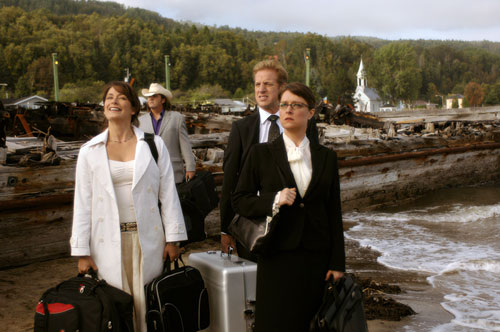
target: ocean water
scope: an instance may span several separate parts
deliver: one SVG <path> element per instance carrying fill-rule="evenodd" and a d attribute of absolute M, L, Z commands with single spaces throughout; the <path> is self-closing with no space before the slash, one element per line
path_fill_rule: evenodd
<path fill-rule="evenodd" d="M 344 214 L 344 220 L 357 222 L 355 226 L 345 233 L 347 237 L 380 252 L 379 263 L 395 269 L 423 272 L 427 274 L 429 283 L 445 296 L 441 306 L 455 317 L 447 324 L 430 327 L 429 331 L 439 332 L 472 331 L 500 331 L 500 186 L 438 190 L 413 203 L 383 211 L 369 212 L 350 212 Z M 420 329 L 412 328 L 410 324 L 404 331 L 420 331 Z"/>

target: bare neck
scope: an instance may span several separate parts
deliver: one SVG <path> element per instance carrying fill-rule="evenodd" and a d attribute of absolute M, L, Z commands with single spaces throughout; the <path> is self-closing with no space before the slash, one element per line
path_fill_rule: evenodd
<path fill-rule="evenodd" d="M 284 132 L 288 138 L 292 140 L 296 147 L 300 146 L 306 135 L 306 133 L 304 130 L 300 130 L 290 131 L 286 129 L 284 129 Z"/>
<path fill-rule="evenodd" d="M 122 122 L 109 122 L 108 129 L 109 130 L 108 135 L 112 140 L 117 141 L 121 141 L 125 140 L 135 133 L 134 132 L 131 126 L 130 122 L 126 123 Z"/>

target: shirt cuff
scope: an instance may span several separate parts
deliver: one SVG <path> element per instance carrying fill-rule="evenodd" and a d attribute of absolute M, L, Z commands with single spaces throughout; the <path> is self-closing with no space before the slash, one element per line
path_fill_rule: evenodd
<path fill-rule="evenodd" d="M 276 194 L 272 207 L 272 214 L 271 216 L 267 216 L 266 220 L 267 222 L 271 222 L 274 216 L 279 213 L 279 205 L 280 195 L 281 191 L 280 191 Z"/>

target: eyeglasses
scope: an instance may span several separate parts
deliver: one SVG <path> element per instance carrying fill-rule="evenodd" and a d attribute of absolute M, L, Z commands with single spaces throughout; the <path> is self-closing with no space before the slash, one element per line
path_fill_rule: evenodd
<path fill-rule="evenodd" d="M 280 109 L 284 110 L 288 109 L 289 105 L 292 109 L 293 110 L 299 109 L 305 107 L 309 106 L 308 105 L 303 103 L 289 103 L 291 104 L 285 103 L 280 103 L 279 105 Z"/>

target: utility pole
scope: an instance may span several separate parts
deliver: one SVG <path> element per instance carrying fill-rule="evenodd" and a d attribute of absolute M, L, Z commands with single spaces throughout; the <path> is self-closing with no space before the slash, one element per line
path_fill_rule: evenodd
<path fill-rule="evenodd" d="M 169 90 L 170 90 L 170 70 L 169 55 L 165 55 L 165 63 L 166 81 L 166 89 Z"/>
<path fill-rule="evenodd" d="M 2 86 L 2 90 L 6 89 L 5 90 L 6 96 L 6 99 L 8 99 L 8 93 L 7 88 L 8 84 L 6 83 L 0 83 L 0 86 Z"/>
<path fill-rule="evenodd" d="M 306 75 L 305 82 L 306 86 L 310 87 L 310 48 L 306 48 L 304 57 L 306 66 Z"/>
<path fill-rule="evenodd" d="M 59 90 L 58 71 L 58 64 L 57 53 L 52 53 L 53 66 L 54 84 L 54 89 L 55 101 L 58 102 L 59 100 Z"/>

